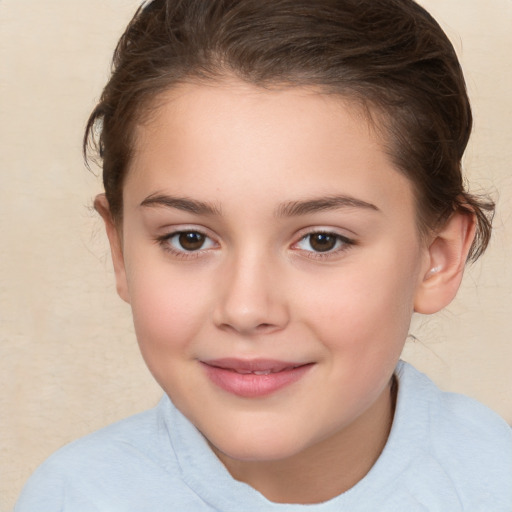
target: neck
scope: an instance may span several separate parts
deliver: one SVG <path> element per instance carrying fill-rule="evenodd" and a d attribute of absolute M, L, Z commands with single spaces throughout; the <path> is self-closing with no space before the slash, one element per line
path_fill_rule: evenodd
<path fill-rule="evenodd" d="M 212 446 L 212 448 L 234 478 L 250 485 L 272 502 L 310 504 L 326 501 L 345 492 L 359 482 L 369 471 L 380 455 L 386 443 L 390 430 L 394 412 L 396 385 L 394 379 L 374 404 L 350 425 L 332 436 L 286 459 L 267 461 L 242 461 L 230 458 Z"/>

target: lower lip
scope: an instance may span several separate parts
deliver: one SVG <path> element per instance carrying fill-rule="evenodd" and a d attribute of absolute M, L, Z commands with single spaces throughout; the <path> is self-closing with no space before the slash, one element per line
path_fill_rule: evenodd
<path fill-rule="evenodd" d="M 264 375 L 248 374 L 242 374 L 231 370 L 217 367 L 202 363 L 206 373 L 212 382 L 222 389 L 237 396 L 248 398 L 253 398 L 262 397 L 273 393 L 301 379 L 309 370 L 313 364 L 308 364 L 294 368 Z"/>

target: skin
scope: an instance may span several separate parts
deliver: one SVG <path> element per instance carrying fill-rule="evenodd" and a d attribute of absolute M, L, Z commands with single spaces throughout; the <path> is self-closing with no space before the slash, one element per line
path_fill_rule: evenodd
<path fill-rule="evenodd" d="M 445 227 L 427 239 L 419 236 L 411 182 L 394 168 L 367 121 L 350 102 L 303 88 L 264 90 L 234 80 L 208 85 L 186 84 L 166 93 L 150 120 L 138 127 L 135 151 L 124 186 L 123 225 L 113 223 L 104 195 L 97 198 L 96 207 L 105 220 L 111 245 L 119 295 L 132 306 L 136 333 L 143 357 L 155 378 L 177 406 L 207 438 L 216 454 L 235 478 L 250 484 L 274 502 L 311 503 L 328 500 L 355 485 L 369 471 L 384 447 L 392 423 L 393 401 L 389 386 L 415 310 L 430 314 L 449 303 L 457 291 L 474 229 L 472 216 L 455 213 Z M 269 395 L 254 398 L 240 397 L 223 390 L 209 379 L 201 361 L 228 357 L 244 360 L 262 358 L 311 364 L 307 372 L 297 381 Z M 199 250 L 184 250 L 177 233 L 202 233 L 207 238 Z M 328 232 L 335 244 L 329 251 L 317 252 L 311 232 Z"/>

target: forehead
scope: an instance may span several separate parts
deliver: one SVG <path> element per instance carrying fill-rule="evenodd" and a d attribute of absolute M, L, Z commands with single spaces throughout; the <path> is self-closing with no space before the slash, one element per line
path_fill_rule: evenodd
<path fill-rule="evenodd" d="M 265 89 L 234 80 L 218 83 L 181 85 L 160 96 L 151 115 L 137 127 L 134 154 L 126 182 L 127 187 L 138 192 L 165 192 L 166 187 L 182 194 L 194 194 L 205 200 L 233 200 L 235 194 L 242 200 L 257 189 L 264 198 L 278 200 L 284 196 L 324 195 L 336 192 L 353 195 L 375 204 L 412 202 L 412 192 L 408 180 L 394 168 L 368 116 L 356 103 L 335 95 L 324 94 L 311 88 L 302 87 Z"/>

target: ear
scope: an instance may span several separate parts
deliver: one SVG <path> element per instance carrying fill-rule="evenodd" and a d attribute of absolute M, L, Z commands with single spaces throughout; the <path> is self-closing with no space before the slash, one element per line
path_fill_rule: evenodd
<path fill-rule="evenodd" d="M 122 299 L 128 303 L 130 302 L 129 297 L 125 266 L 123 252 L 121 234 L 112 217 L 107 199 L 105 194 L 99 194 L 95 199 L 94 204 L 94 208 L 101 216 L 104 222 L 110 245 L 112 258 L 116 281 L 117 292 Z"/>
<path fill-rule="evenodd" d="M 437 232 L 427 249 L 427 258 L 423 274 L 415 295 L 414 310 L 419 313 L 426 314 L 432 314 L 442 309 L 452 301 L 459 288 L 469 251 L 475 235 L 476 222 L 475 217 L 472 213 L 460 210 L 453 213 L 441 230 Z"/>

